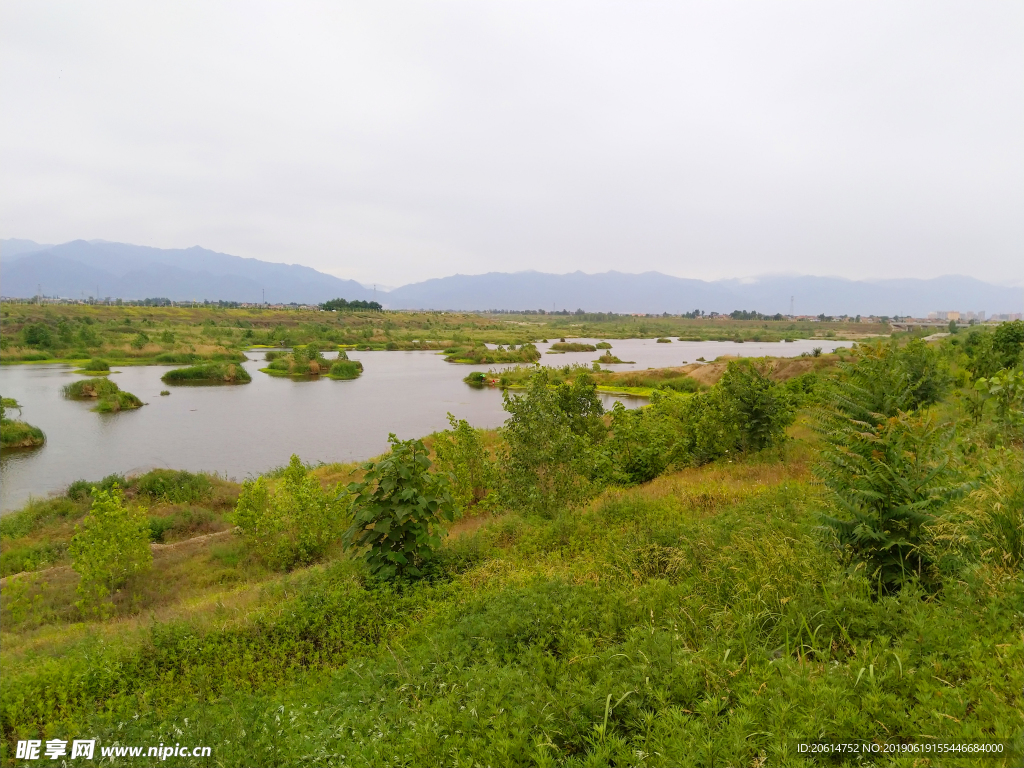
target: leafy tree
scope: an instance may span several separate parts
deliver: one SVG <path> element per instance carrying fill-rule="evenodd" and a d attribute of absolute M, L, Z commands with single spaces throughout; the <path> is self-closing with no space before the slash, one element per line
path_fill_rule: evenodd
<path fill-rule="evenodd" d="M 613 459 L 613 480 L 623 484 L 634 484 L 648 482 L 666 470 L 671 456 L 670 450 L 674 439 L 671 423 L 657 406 L 664 397 L 660 392 L 653 392 L 653 406 L 627 410 L 620 402 L 616 401 L 611 412 L 613 435 L 610 445 Z"/>
<path fill-rule="evenodd" d="M 43 323 L 33 323 L 25 326 L 22 331 L 23 341 L 27 346 L 48 347 L 53 346 L 54 342 L 53 334 L 48 326 Z"/>
<path fill-rule="evenodd" d="M 392 433 L 388 438 L 392 446 L 391 452 L 378 462 L 363 465 L 366 472 L 362 481 L 348 485 L 353 512 L 352 523 L 344 535 L 346 549 L 360 551 L 371 572 L 379 578 L 386 579 L 421 576 L 441 545 L 440 530 L 444 521 L 454 520 L 454 507 L 447 477 L 430 472 L 431 462 L 421 440 L 400 441 Z"/>
<path fill-rule="evenodd" d="M 265 476 L 244 483 L 235 508 L 234 520 L 251 549 L 259 559 L 272 568 L 283 570 L 313 562 L 321 557 L 333 541 L 337 540 L 341 525 L 340 504 L 302 464 L 298 456 L 292 455 L 277 487 L 272 487 Z"/>
<path fill-rule="evenodd" d="M 69 548 L 73 569 L 81 576 L 77 591 L 81 598 L 80 607 L 97 609 L 135 574 L 148 570 L 152 563 L 152 554 L 149 545 L 149 530 L 148 519 L 143 509 L 126 506 L 120 486 L 114 483 L 109 490 L 93 489 L 93 500 L 90 512 L 76 529 Z"/>
<path fill-rule="evenodd" d="M 820 460 L 814 471 L 827 489 L 832 508 L 839 514 L 822 516 L 826 526 L 834 531 L 839 544 L 859 567 L 865 567 L 881 594 L 896 591 L 910 578 L 930 576 L 932 563 L 925 549 L 929 525 L 935 521 L 937 513 L 952 499 L 968 489 L 950 465 L 951 430 L 936 425 L 934 417 L 902 413 L 875 424 L 849 419 L 830 422 Z"/>
<path fill-rule="evenodd" d="M 997 327 L 993 335 L 992 347 L 999 368 L 1020 368 L 1024 360 L 1024 321 L 1016 320 L 1011 322 L 1004 322 Z"/>
<path fill-rule="evenodd" d="M 505 443 L 500 458 L 502 501 L 512 509 L 526 509 L 549 515 L 564 507 L 579 503 L 591 495 L 596 460 L 593 443 L 600 419 L 584 390 L 594 384 L 582 383 L 575 392 L 574 385 L 561 385 L 565 390 L 550 388 L 547 371 L 541 369 L 530 378 L 525 395 L 515 396 L 503 391 L 504 408 L 510 415 L 501 431 Z"/>
<path fill-rule="evenodd" d="M 489 452 L 483 448 L 480 433 L 465 420 L 458 420 L 449 412 L 447 416 L 451 427 L 438 435 L 433 445 L 438 469 L 452 478 L 452 496 L 457 509 L 463 511 L 483 501 L 494 486 L 494 472 Z"/>
<path fill-rule="evenodd" d="M 784 439 L 786 428 L 793 422 L 795 414 L 792 403 L 785 389 L 769 378 L 765 369 L 748 360 L 730 362 L 719 384 L 722 391 L 722 400 L 728 417 L 735 423 L 740 449 L 746 451 L 759 451 L 777 444 Z"/>

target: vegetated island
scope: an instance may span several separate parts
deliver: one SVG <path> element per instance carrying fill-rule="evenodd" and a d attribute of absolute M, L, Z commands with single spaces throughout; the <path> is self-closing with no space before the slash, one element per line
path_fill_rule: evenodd
<path fill-rule="evenodd" d="M 623 361 L 609 351 L 599 357 L 595 362 L 599 364 L 635 364 L 634 361 Z"/>
<path fill-rule="evenodd" d="M 481 343 L 470 346 L 458 346 L 450 347 L 444 350 L 445 358 L 447 362 L 462 364 L 475 364 L 528 363 L 535 362 L 541 358 L 541 354 L 533 343 L 524 343 L 518 347 L 513 344 L 506 346 L 499 344 L 493 351 Z"/>
<path fill-rule="evenodd" d="M 338 359 L 332 362 L 326 359 L 318 345 L 312 343 L 302 347 L 298 347 L 290 352 L 269 351 L 264 355 L 269 365 L 259 370 L 273 376 L 285 376 L 303 379 L 319 378 L 323 376 L 337 380 L 348 380 L 356 378 L 363 372 L 362 362 L 350 360 L 344 350 L 339 351 Z"/>
<path fill-rule="evenodd" d="M 225 385 L 246 384 L 251 382 L 251 376 L 242 365 L 231 363 L 208 363 L 181 368 L 173 369 L 165 373 L 161 378 L 164 383 L 183 385 Z"/>
<path fill-rule="evenodd" d="M 840 712 L 844 740 L 870 744 L 961 744 L 980 735 L 1007 750 L 986 764 L 1017 767 L 1024 682 L 1021 600 L 1024 554 L 1021 354 L 1024 325 L 997 334 L 982 330 L 931 345 L 918 341 L 863 345 L 838 364 L 807 371 L 803 394 L 772 378 L 758 360 L 728 360 L 716 385 L 689 395 L 663 391 L 648 407 L 606 411 L 582 374 L 552 387 L 550 370 L 535 371 L 530 386 L 505 398 L 508 419 L 501 430 L 477 431 L 462 420 L 422 442 L 394 440 L 390 452 L 363 466 L 290 464 L 240 485 L 180 472 L 75 483 L 65 496 L 35 500 L 1 519 L 4 641 L 0 649 L 0 714 L 8 746 L 37 733 L 84 733 L 105 743 L 147 744 L 157 737 L 213 746 L 218 763 L 295 765 L 310 765 L 310 745 L 356 764 L 448 765 L 454 752 L 468 764 L 635 765 L 638 753 L 659 756 L 651 765 L 678 764 L 789 765 L 797 742 L 833 733 Z M 117 530 L 136 558 L 102 545 Z M 837 766 L 857 766 L 857 756 L 839 756 Z"/>
<path fill-rule="evenodd" d="M 586 343 L 570 342 L 561 341 L 553 343 L 547 351 L 547 354 L 560 354 L 572 352 L 592 352 L 597 351 L 598 347 L 594 345 Z"/>
<path fill-rule="evenodd" d="M 20 417 L 22 408 L 16 399 L 0 397 L 0 447 L 7 449 L 34 448 L 43 445 L 45 441 L 45 434 L 38 428 L 21 420 L 9 419 L 8 412 L 13 409 L 17 410 Z"/>
<path fill-rule="evenodd" d="M 99 375 L 104 375 L 109 374 L 111 369 L 109 361 L 99 358 L 94 358 L 85 362 L 80 369 L 74 371 L 77 373 L 94 376 Z"/>
<path fill-rule="evenodd" d="M 105 378 L 92 378 L 67 384 L 63 389 L 64 396 L 70 399 L 79 400 L 97 400 L 96 406 L 92 410 L 102 413 L 110 413 L 139 408 L 145 404 L 134 394 L 121 390 L 115 382 Z"/>

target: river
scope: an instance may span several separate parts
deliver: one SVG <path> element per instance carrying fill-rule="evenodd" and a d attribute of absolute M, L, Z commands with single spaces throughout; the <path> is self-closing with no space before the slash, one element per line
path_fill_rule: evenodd
<path fill-rule="evenodd" d="M 245 365 L 254 379 L 251 384 L 235 386 L 168 386 L 159 381 L 167 366 L 117 367 L 111 377 L 124 390 L 136 394 L 147 404 L 139 410 L 103 415 L 91 411 L 92 403 L 66 400 L 60 394 L 62 386 L 81 377 L 65 365 L 17 365 L 0 367 L 0 393 L 20 401 L 23 419 L 46 432 L 47 444 L 36 450 L 5 451 L 0 458 L 0 512 L 20 508 L 28 498 L 58 492 L 77 479 L 97 480 L 110 473 L 132 474 L 158 467 L 217 472 L 239 480 L 286 463 L 293 452 L 308 462 L 347 462 L 367 459 L 386 451 L 389 432 L 405 438 L 421 437 L 447 427 L 447 411 L 479 428 L 495 428 L 505 420 L 500 390 L 474 389 L 461 381 L 471 371 L 484 368 L 447 363 L 434 352 L 349 352 L 349 357 L 363 362 L 364 374 L 354 381 L 299 381 L 262 374 L 263 351 L 252 350 Z M 725 355 L 752 356 L 796 356 L 822 345 L 827 352 L 851 342 L 814 340 L 789 343 L 679 342 L 657 344 L 654 339 L 610 340 L 615 355 L 634 364 L 608 367 L 623 370 L 670 366 Z M 593 361 L 599 353 L 544 354 L 541 364 L 558 366 Z M 602 396 L 607 408 L 617 399 L 632 407 L 644 402 L 635 398 Z M 171 390 L 171 396 L 159 396 L 163 389 Z M 551 344 L 537 344 L 543 353 Z"/>

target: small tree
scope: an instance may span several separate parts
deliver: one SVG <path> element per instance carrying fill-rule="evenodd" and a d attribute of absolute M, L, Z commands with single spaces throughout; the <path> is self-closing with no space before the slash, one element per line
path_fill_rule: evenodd
<path fill-rule="evenodd" d="M 429 472 L 431 465 L 426 449 L 420 440 L 399 441 L 392 433 L 388 438 L 392 446 L 391 452 L 378 462 L 364 464 L 366 472 L 363 481 L 349 484 L 353 513 L 352 524 L 343 536 L 347 549 L 360 551 L 371 572 L 379 578 L 420 577 L 442 544 L 439 530 L 445 521 L 454 520 L 454 510 L 447 477 Z"/>
<path fill-rule="evenodd" d="M 452 496 L 457 509 L 463 511 L 481 502 L 487 497 L 494 485 L 494 473 L 489 452 L 483 448 L 480 434 L 465 420 L 458 420 L 449 412 L 447 417 L 452 428 L 437 435 L 433 446 L 438 470 L 452 477 Z"/>
<path fill-rule="evenodd" d="M 730 363 L 720 383 L 725 406 L 736 426 L 741 450 L 761 451 L 784 440 L 786 429 L 795 419 L 794 408 L 786 390 L 768 377 L 765 369 L 747 360 Z"/>
<path fill-rule="evenodd" d="M 911 577 L 928 576 L 932 563 L 924 548 L 930 524 L 935 521 L 937 513 L 953 498 L 968 490 L 969 486 L 959 481 L 949 462 L 950 431 L 936 425 L 934 418 L 901 413 L 877 425 L 852 420 L 832 421 L 815 472 L 828 491 L 832 507 L 839 515 L 824 515 L 825 525 L 834 531 L 839 543 L 858 564 L 863 564 L 881 592 L 894 592 Z"/>
<path fill-rule="evenodd" d="M 81 526 L 77 526 L 69 548 L 73 569 L 81 576 L 77 591 L 81 598 L 79 607 L 97 609 L 134 575 L 149 569 L 152 563 L 152 555 L 149 544 L 149 526 L 147 517 L 142 509 L 126 506 L 120 486 L 115 483 L 109 491 L 94 488 L 92 505 Z"/>
<path fill-rule="evenodd" d="M 321 557 L 333 541 L 337 540 L 341 525 L 341 507 L 302 464 L 298 456 L 293 455 L 277 487 L 272 487 L 265 476 L 244 483 L 235 508 L 234 520 L 251 549 L 261 561 L 272 568 L 284 570 L 313 562 Z"/>

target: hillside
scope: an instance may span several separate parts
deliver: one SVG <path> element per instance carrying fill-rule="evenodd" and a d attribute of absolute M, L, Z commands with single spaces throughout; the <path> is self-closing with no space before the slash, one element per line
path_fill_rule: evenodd
<path fill-rule="evenodd" d="M 463 310 L 583 310 L 594 312 L 679 314 L 697 309 L 725 313 L 741 310 L 788 314 L 791 306 L 797 315 L 898 315 L 925 316 L 930 311 L 954 309 L 993 313 L 1020 312 L 1024 307 L 1024 293 L 1018 288 L 992 285 L 967 276 L 945 276 L 940 278 L 857 281 L 831 277 L 774 275 L 740 280 L 705 281 L 675 277 L 655 272 L 586 274 L 582 272 L 561 275 L 531 272 L 444 276 L 375 293 L 353 280 L 344 280 L 301 265 L 273 263 L 214 252 L 197 246 L 184 249 L 160 249 L 127 244 L 80 240 L 60 245 L 41 245 L 28 240 L 4 240 L 0 245 L 3 296 L 26 298 L 38 294 L 76 298 L 93 296 L 137 299 L 163 297 L 178 301 L 211 300 L 282 303 L 319 303 L 334 298 L 378 300 L 388 309 Z"/>

